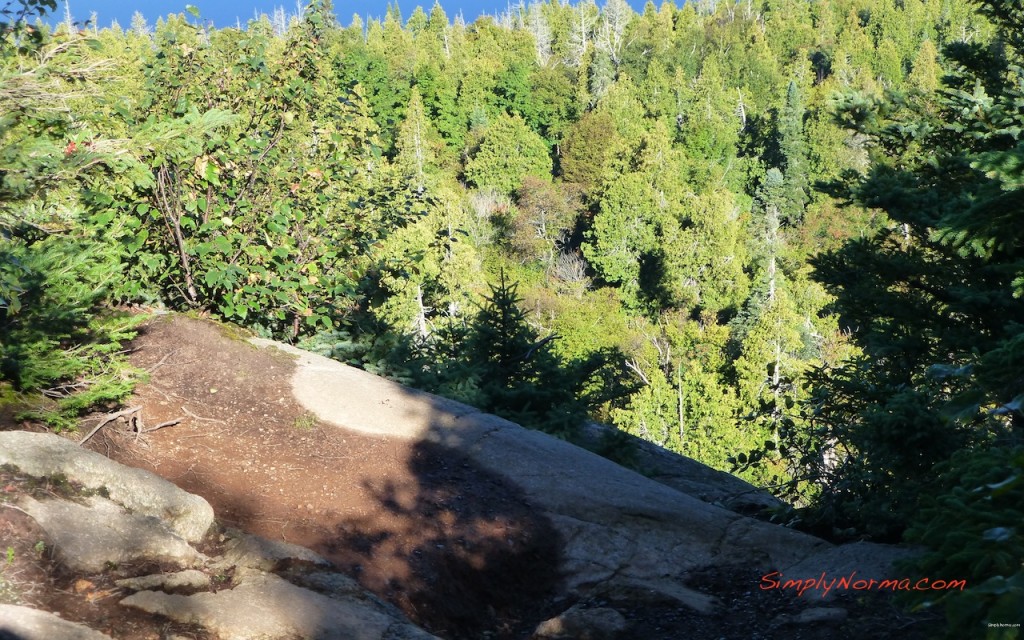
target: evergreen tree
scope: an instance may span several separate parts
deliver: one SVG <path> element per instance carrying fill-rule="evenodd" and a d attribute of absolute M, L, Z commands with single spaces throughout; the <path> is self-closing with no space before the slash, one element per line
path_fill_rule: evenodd
<path fill-rule="evenodd" d="M 110 311 L 105 303 L 122 274 L 122 254 L 119 244 L 121 224 L 109 203 L 112 184 L 92 182 L 117 166 L 123 145 L 99 134 L 103 123 L 76 101 L 81 86 L 97 82 L 85 39 L 73 32 L 54 37 L 25 23 L 26 18 L 55 8 L 55 3 L 45 0 L 6 2 L 0 10 L 0 405 L 26 419 L 37 419 L 56 431 L 75 428 L 78 416 L 95 406 L 124 400 L 142 373 L 126 365 L 120 342 L 131 338 L 137 322 Z"/>
<path fill-rule="evenodd" d="M 396 142 L 397 155 L 395 161 L 398 168 L 412 184 L 415 190 L 421 194 L 427 189 L 428 176 L 436 171 L 436 159 L 437 143 L 436 134 L 425 114 L 424 106 L 418 89 L 413 87 L 403 122 L 398 131 Z"/>
<path fill-rule="evenodd" d="M 478 148 L 467 163 L 465 173 L 467 181 L 478 188 L 492 188 L 503 194 L 511 194 L 519 187 L 526 176 L 551 179 L 552 163 L 543 139 L 529 128 L 519 116 L 500 115 L 486 130 Z"/>
<path fill-rule="evenodd" d="M 1024 224 L 1023 148 L 1019 136 L 1024 127 L 1019 70 L 1023 60 L 1024 10 L 1014 3 L 987 1 L 978 4 L 999 26 L 999 47 L 960 43 L 946 48 L 946 55 L 954 64 L 936 114 L 928 105 L 898 99 L 880 103 L 852 97 L 842 113 L 847 122 L 874 141 L 873 168 L 850 189 L 855 200 L 886 212 L 889 222 L 873 237 L 849 241 L 843 248 L 815 258 L 816 276 L 836 297 L 835 306 L 864 355 L 815 376 L 815 423 L 822 437 L 804 448 L 826 481 L 818 516 L 834 525 L 862 527 L 878 535 L 893 535 L 903 527 L 921 495 L 929 491 L 932 467 L 959 450 L 999 446 L 1024 439 L 1024 348 Z"/>
<path fill-rule="evenodd" d="M 779 208 L 780 222 L 788 226 L 795 226 L 803 220 L 804 209 L 809 201 L 809 176 L 808 147 L 804 131 L 804 123 L 805 111 L 800 89 L 796 81 L 791 80 L 788 86 L 784 105 L 778 116 L 779 151 L 784 164 L 782 168 L 784 179 L 782 193 L 778 194 L 775 205 Z"/>
<path fill-rule="evenodd" d="M 568 129 L 562 142 L 560 164 L 564 181 L 579 185 L 586 196 L 591 197 L 596 194 L 603 182 L 613 156 L 622 143 L 617 133 L 614 120 L 606 111 L 595 111 L 586 113 Z"/>
<path fill-rule="evenodd" d="M 454 344 L 446 353 L 456 364 L 426 363 L 423 368 L 442 370 L 442 375 L 434 377 L 434 384 L 443 389 L 456 390 L 468 380 L 471 387 L 460 389 L 462 397 L 483 409 L 524 425 L 566 438 L 572 437 L 586 416 L 587 404 L 584 400 L 584 387 L 605 363 L 606 354 L 596 354 L 585 361 L 561 362 L 552 349 L 555 333 L 543 337 L 530 325 L 522 308 L 516 284 L 510 283 L 502 272 L 497 284 L 490 286 L 491 294 L 485 297 L 478 314 L 465 331 L 439 336 L 434 344 L 454 337 Z M 593 402 L 603 399 L 598 393 Z"/>

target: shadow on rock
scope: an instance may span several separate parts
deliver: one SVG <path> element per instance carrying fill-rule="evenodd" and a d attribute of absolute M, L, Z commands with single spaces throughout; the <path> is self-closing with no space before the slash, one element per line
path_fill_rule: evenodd
<path fill-rule="evenodd" d="M 494 638 L 518 638 L 529 634 L 542 616 L 559 583 L 561 538 L 550 522 L 529 504 L 520 490 L 498 476 L 483 470 L 457 451 L 423 440 L 414 445 L 409 467 L 417 483 L 369 482 L 363 484 L 392 518 L 352 519 L 341 523 L 325 551 L 359 577 L 364 586 L 396 603 L 405 613 L 432 632 L 448 638 L 481 638 L 486 631 Z"/>

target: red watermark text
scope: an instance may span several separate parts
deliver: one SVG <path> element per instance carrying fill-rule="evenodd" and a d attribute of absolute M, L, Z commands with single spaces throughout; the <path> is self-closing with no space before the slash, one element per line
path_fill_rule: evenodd
<path fill-rule="evenodd" d="M 781 589 L 795 591 L 798 596 L 803 596 L 809 590 L 820 593 L 822 599 L 834 589 L 838 591 L 865 591 L 869 590 L 912 591 L 933 591 L 964 590 L 967 585 L 966 579 L 952 580 L 933 580 L 929 578 L 912 579 L 908 578 L 896 579 L 865 579 L 856 577 L 857 572 L 853 571 L 848 575 L 833 577 L 828 576 L 827 572 L 822 572 L 821 576 L 816 578 L 787 579 L 777 570 L 761 576 L 760 590 Z"/>

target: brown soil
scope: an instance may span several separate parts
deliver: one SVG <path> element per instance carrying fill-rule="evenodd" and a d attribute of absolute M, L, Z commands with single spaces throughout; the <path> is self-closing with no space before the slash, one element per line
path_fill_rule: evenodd
<path fill-rule="evenodd" d="M 147 426 L 181 418 L 178 424 L 139 436 L 114 422 L 93 437 L 88 446 L 126 464 L 148 469 L 211 502 L 221 524 L 308 547 L 322 554 L 371 591 L 399 607 L 416 623 L 445 639 L 522 639 L 539 623 L 575 603 L 556 599 L 560 540 L 548 521 L 534 510 L 515 485 L 481 469 L 459 453 L 428 443 L 361 435 L 318 422 L 291 399 L 289 379 L 293 366 L 288 356 L 271 350 L 258 350 L 242 339 L 226 339 L 225 329 L 208 322 L 175 316 L 150 320 L 133 344 L 132 363 L 150 372 L 152 381 L 139 387 L 129 406 L 142 406 L 140 415 Z M 758 578 L 737 569 L 693 574 L 691 585 L 718 596 L 729 608 L 727 616 L 701 617 L 670 602 L 645 599 L 642 594 L 617 594 L 583 603 L 587 606 L 612 606 L 624 613 L 630 626 L 622 639 L 671 640 L 678 638 L 852 638 L 908 623 L 897 610 L 872 603 L 846 603 L 852 614 L 843 629 L 781 629 L 776 636 L 767 623 L 780 613 L 800 610 L 803 603 L 757 591 Z M 5 582 L 21 586 L 21 600 L 83 622 L 123 640 L 154 640 L 172 634 L 205 640 L 204 632 L 118 608 L 119 593 L 111 587 L 113 578 L 140 574 L 141 567 L 120 567 L 101 576 L 64 576 L 35 542 L 45 538 L 28 517 L 10 508 L 0 510 L 0 540 L 15 540 L 13 564 L 0 577 L 0 602 Z M 900 636 L 913 639 L 918 626 L 912 619 Z M 0 476 L 0 491 L 22 481 Z"/>
<path fill-rule="evenodd" d="M 155 320 L 136 338 L 132 363 L 151 372 L 151 383 L 141 386 L 130 403 L 141 407 L 147 425 L 184 417 L 180 424 L 145 435 L 144 443 L 115 430 L 103 431 L 91 446 L 124 463 L 148 469 L 209 500 L 222 524 L 308 547 L 324 556 L 432 632 L 451 638 L 479 638 L 484 631 L 496 631 L 495 638 L 518 637 L 556 585 L 559 543 L 553 529 L 528 506 L 516 488 L 473 465 L 459 454 L 428 443 L 370 437 L 320 424 L 291 398 L 289 379 L 293 368 L 290 357 L 274 350 L 259 350 L 242 339 L 226 339 L 222 328 L 207 322 L 176 317 Z"/>

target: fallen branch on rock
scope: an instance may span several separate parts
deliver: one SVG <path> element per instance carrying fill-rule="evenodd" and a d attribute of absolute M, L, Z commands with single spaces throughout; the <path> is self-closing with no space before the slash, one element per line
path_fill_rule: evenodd
<path fill-rule="evenodd" d="M 152 427 L 147 428 L 143 430 L 143 433 L 147 433 L 151 432 L 167 427 L 174 426 L 180 423 L 184 419 L 182 416 L 177 418 L 160 423 Z"/>
<path fill-rule="evenodd" d="M 173 349 L 165 354 L 161 360 L 151 367 L 145 370 L 147 373 L 151 374 L 166 363 L 167 360 L 179 350 Z"/>

